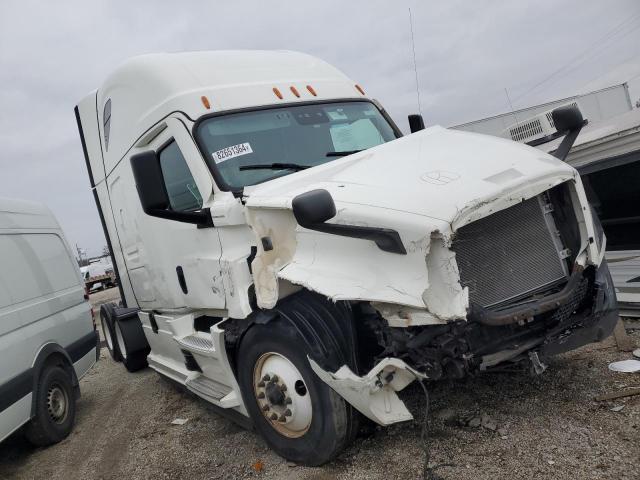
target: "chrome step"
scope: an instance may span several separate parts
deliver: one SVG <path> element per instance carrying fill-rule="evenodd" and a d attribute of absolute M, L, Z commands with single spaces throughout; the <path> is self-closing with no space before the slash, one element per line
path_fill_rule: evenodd
<path fill-rule="evenodd" d="M 179 344 L 181 348 L 204 355 L 209 356 L 217 356 L 212 340 L 199 335 L 188 335 L 181 338 L 176 338 L 177 343 Z"/>
<path fill-rule="evenodd" d="M 219 401 L 233 391 L 232 388 L 228 386 L 204 376 L 201 374 L 193 378 L 187 380 L 185 384 L 189 389 L 202 396 Z"/>

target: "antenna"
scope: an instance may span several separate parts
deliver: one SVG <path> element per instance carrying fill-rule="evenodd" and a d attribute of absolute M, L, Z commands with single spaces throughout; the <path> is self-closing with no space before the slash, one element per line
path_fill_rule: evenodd
<path fill-rule="evenodd" d="M 421 108 L 420 96 L 418 76 L 416 61 L 415 48 L 412 17 L 411 8 L 408 8 L 409 12 L 410 29 L 413 58 L 414 74 L 415 72 L 416 90 L 419 114 L 422 115 Z"/>
<path fill-rule="evenodd" d="M 505 86 L 504 90 L 507 97 L 508 102 L 510 106 L 512 115 L 513 115 L 516 121 L 517 122 L 518 122 L 517 115 L 516 116 L 510 97 L 507 89 Z"/>

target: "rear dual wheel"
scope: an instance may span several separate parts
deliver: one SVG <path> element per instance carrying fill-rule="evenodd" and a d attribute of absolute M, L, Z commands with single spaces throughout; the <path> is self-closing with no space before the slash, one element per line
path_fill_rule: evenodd
<path fill-rule="evenodd" d="M 148 367 L 147 357 L 150 350 L 147 343 L 139 321 L 136 317 L 135 319 L 121 320 L 116 319 L 114 325 L 116 344 L 121 357 L 122 362 L 129 372 L 134 372 L 142 369 Z M 147 345 L 141 348 L 140 344 Z"/>
<path fill-rule="evenodd" d="M 111 303 L 101 305 L 100 310 L 100 317 L 103 335 L 108 350 L 111 357 L 114 361 L 119 362 L 122 360 L 122 356 L 118 346 L 115 340 L 115 311 L 116 305 Z"/>
<path fill-rule="evenodd" d="M 327 385 L 318 378 L 311 368 L 303 341 L 288 324 L 281 320 L 275 320 L 266 325 L 257 324 L 251 327 L 242 340 L 238 353 L 238 380 L 245 404 L 257 430 L 273 450 L 286 459 L 303 465 L 314 466 L 320 465 L 332 459 L 354 438 L 357 431 L 357 412 Z"/>

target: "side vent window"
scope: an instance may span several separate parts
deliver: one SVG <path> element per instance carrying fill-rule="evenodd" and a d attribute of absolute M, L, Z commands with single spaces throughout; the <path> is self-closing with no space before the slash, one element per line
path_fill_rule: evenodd
<path fill-rule="evenodd" d="M 184 158 L 175 141 L 171 141 L 168 145 L 161 150 L 159 154 L 160 165 L 164 179 L 164 181 L 170 204 L 172 209 L 178 211 L 192 211 L 202 208 L 202 197 L 196 185 L 192 175 Z"/>
<path fill-rule="evenodd" d="M 109 140 L 110 136 L 110 131 L 111 109 L 111 99 L 108 99 L 104 106 L 103 117 L 103 127 L 105 147 L 105 151 L 108 151 Z"/>

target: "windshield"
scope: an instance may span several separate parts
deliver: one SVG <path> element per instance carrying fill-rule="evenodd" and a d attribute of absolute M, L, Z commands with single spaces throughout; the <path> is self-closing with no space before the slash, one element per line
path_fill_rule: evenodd
<path fill-rule="evenodd" d="M 211 168 L 218 170 L 227 187 L 233 190 L 262 182 L 280 176 L 335 160 L 343 156 L 381 144 L 396 138 L 394 130 L 376 107 L 371 102 L 355 101 L 281 107 L 211 117 L 201 122 L 196 133 Z"/>

